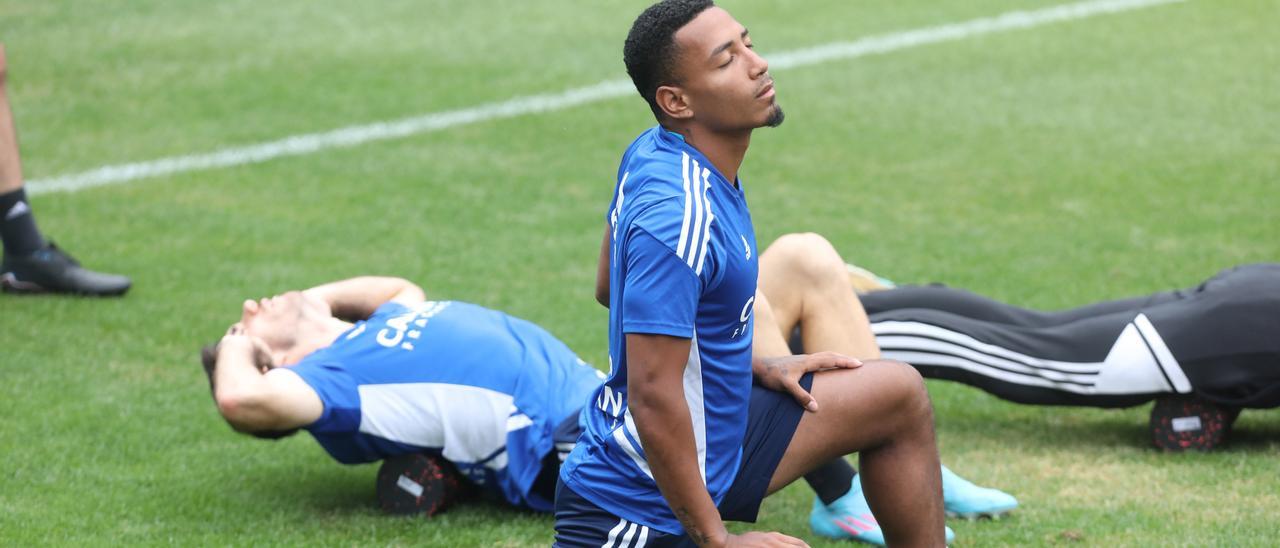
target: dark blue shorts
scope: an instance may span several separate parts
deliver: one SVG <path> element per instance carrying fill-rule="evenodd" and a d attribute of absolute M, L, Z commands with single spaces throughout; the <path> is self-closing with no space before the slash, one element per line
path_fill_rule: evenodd
<path fill-rule="evenodd" d="M 553 431 L 553 449 L 543 458 L 540 472 L 536 477 L 529 491 L 529 498 L 542 501 L 550 502 L 554 500 L 556 494 L 560 467 L 575 445 L 580 436 L 582 430 L 579 420 L 579 413 L 575 412 L 566 417 Z"/>
<path fill-rule="evenodd" d="M 790 395 L 753 385 L 749 405 L 749 418 L 743 444 L 743 454 L 737 476 L 718 507 L 723 520 L 754 522 L 775 470 L 790 443 L 804 410 Z M 556 538 L 555 545 L 559 547 L 577 547 L 581 546 L 630 548 L 688 546 L 695 546 L 686 535 L 670 535 L 612 515 L 561 483 L 556 488 Z M 812 389 L 813 373 L 801 377 L 800 384 L 806 390 Z"/>

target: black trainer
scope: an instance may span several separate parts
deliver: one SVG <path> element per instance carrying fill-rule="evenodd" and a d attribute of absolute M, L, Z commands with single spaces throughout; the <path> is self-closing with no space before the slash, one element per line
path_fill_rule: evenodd
<path fill-rule="evenodd" d="M 1166 451 L 1178 451 L 1193 450 L 1208 451 L 1218 448 L 1227 442 L 1232 427 L 1241 409 L 1222 406 L 1192 395 L 1169 395 L 1157 398 L 1150 415 L 1150 426 L 1154 446 Z"/>
<path fill-rule="evenodd" d="M 43 248 L 28 256 L 21 257 L 5 254 L 0 265 L 0 286 L 5 292 L 22 293 L 65 293 L 96 296 L 122 296 L 131 286 L 131 280 L 125 276 L 95 272 L 82 268 L 76 260 L 51 242 Z"/>
<path fill-rule="evenodd" d="M 387 513 L 403 515 L 418 515 L 431 516 L 444 510 L 464 494 L 464 487 L 455 468 L 447 461 L 441 458 L 422 454 L 408 454 L 385 459 L 379 470 L 376 485 L 377 496 L 381 507 Z"/>

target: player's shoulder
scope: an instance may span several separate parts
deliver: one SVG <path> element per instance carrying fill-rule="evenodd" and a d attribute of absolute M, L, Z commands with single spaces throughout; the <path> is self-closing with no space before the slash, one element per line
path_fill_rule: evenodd
<path fill-rule="evenodd" d="M 374 322 L 388 318 L 398 316 L 407 313 L 411 307 L 405 303 L 394 301 L 387 301 L 376 308 L 369 317 L 368 320 Z"/>
<path fill-rule="evenodd" d="M 641 134 L 631 145 L 624 156 L 620 172 L 620 183 L 624 193 L 629 189 L 634 197 L 640 198 L 641 194 L 657 199 L 684 194 L 690 158 L 679 136 L 671 133 L 659 126 L 655 126 Z"/>
<path fill-rule="evenodd" d="M 632 144 L 623 158 L 615 201 L 618 227 L 629 236 L 641 231 L 655 240 L 670 247 L 673 253 L 680 248 L 680 241 L 690 239 L 690 226 L 704 215 L 702 204 L 694 195 L 700 186 L 692 175 L 697 159 L 690 152 L 680 136 L 656 125 L 640 135 Z"/>

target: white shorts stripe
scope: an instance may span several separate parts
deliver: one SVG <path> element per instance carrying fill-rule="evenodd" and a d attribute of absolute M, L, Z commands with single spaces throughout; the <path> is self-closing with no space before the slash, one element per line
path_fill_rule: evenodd
<path fill-rule="evenodd" d="M 617 539 L 618 534 L 629 524 L 625 519 L 620 519 L 618 524 L 611 530 L 605 543 L 600 548 L 615 548 L 613 546 Z"/>
<path fill-rule="evenodd" d="M 629 546 L 637 530 L 637 524 L 632 523 L 627 528 L 623 537 L 618 544 L 618 548 L 625 548 Z"/>
<path fill-rule="evenodd" d="M 647 526 L 641 526 L 639 538 L 638 538 L 634 548 L 643 548 L 647 544 L 649 529 Z"/>

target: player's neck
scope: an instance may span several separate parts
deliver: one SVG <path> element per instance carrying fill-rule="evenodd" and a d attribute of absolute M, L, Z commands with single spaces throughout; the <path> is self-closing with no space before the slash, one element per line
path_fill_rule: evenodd
<path fill-rule="evenodd" d="M 294 362 L 316 351 L 329 346 L 344 332 L 351 328 L 353 324 L 331 317 L 308 322 L 299 326 L 297 341 L 291 353 Z"/>
<path fill-rule="evenodd" d="M 703 154 L 729 183 L 736 185 L 738 173 L 750 144 L 752 130 L 744 130 L 720 133 L 711 131 L 699 126 L 689 126 L 670 129 L 682 136 L 687 143 Z"/>

